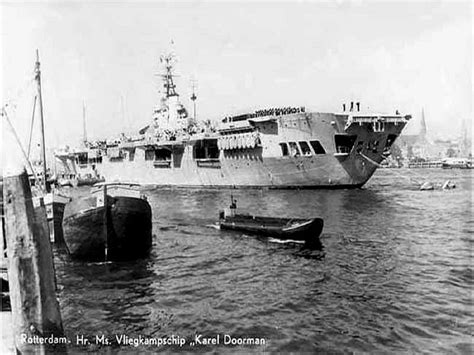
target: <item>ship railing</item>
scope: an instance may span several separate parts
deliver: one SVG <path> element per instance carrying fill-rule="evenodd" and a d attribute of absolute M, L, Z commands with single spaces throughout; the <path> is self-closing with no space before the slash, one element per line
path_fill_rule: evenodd
<path fill-rule="evenodd" d="M 253 129 L 253 125 L 249 124 L 249 121 L 246 120 L 244 121 L 234 121 L 222 124 L 221 125 L 218 129 L 219 132 L 233 131 L 237 130 L 248 129 Z"/>
<path fill-rule="evenodd" d="M 136 183 L 130 182 L 104 182 L 100 183 L 94 184 L 91 190 L 91 194 L 95 195 L 102 192 L 105 186 L 107 189 L 107 195 L 114 197 L 118 196 L 122 196 L 139 198 L 146 199 L 146 196 L 141 194 L 140 189 L 141 185 Z"/>
<path fill-rule="evenodd" d="M 409 115 L 401 116 L 403 115 L 350 115 L 348 119 L 348 121 L 350 121 L 358 123 L 370 123 L 374 122 L 379 121 L 390 123 L 405 122 L 411 118 L 411 116 Z"/>
<path fill-rule="evenodd" d="M 404 115 L 406 116 L 398 115 L 349 115 L 346 122 L 345 129 L 347 130 L 352 124 L 357 123 L 361 125 L 365 123 L 374 124 L 374 130 L 378 132 L 383 131 L 385 123 L 393 123 L 396 125 L 400 123 L 406 123 L 410 118 L 411 120 L 411 115 Z"/>

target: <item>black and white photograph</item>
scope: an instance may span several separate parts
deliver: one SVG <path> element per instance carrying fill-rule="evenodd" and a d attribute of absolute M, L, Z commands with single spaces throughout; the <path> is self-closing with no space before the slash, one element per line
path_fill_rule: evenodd
<path fill-rule="evenodd" d="M 294 0 L 229 1 L 103 0 L 0 0 L 0 165 L 2 246 L 0 262 L 1 301 L 0 316 L 0 354 L 141 354 L 145 353 L 280 354 L 396 354 L 401 353 L 472 354 L 474 325 L 473 206 L 473 3 L 469 0 Z"/>

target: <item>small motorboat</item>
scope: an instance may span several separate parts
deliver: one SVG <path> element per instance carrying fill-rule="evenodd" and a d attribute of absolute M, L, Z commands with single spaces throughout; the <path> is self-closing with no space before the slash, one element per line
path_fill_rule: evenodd
<path fill-rule="evenodd" d="M 323 219 L 319 218 L 301 219 L 303 218 L 281 218 L 256 216 L 248 214 L 236 214 L 237 209 L 236 202 L 232 197 L 232 202 L 231 207 L 220 212 L 220 219 L 219 221 L 220 229 L 239 231 L 251 234 L 258 235 L 286 240 L 304 241 L 309 242 L 318 239 L 323 229 L 324 224 Z"/>
<path fill-rule="evenodd" d="M 89 261 L 116 261 L 136 259 L 147 255 L 152 245 L 152 213 L 150 205 L 145 196 L 141 195 L 139 191 L 129 186 L 112 186 L 104 184 L 91 192 L 90 196 L 85 197 L 74 200 L 67 205 L 64 212 L 63 227 L 65 245 L 72 258 Z"/>

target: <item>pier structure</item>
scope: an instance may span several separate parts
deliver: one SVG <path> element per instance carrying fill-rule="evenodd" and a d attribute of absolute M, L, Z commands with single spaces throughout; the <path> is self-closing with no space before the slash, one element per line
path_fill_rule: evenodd
<path fill-rule="evenodd" d="M 442 166 L 442 162 L 440 161 L 426 161 L 422 162 L 409 162 L 408 165 L 409 168 L 441 168 Z"/>
<path fill-rule="evenodd" d="M 55 273 L 51 246 L 49 238 L 49 230 L 44 203 L 40 198 L 39 206 L 34 207 L 27 171 L 23 170 L 4 177 L 4 189 L 5 239 L 7 248 L 9 293 L 11 305 L 11 322 L 6 326 L 10 327 L 12 339 L 1 339 L 13 345 L 17 353 L 62 353 L 66 351 L 65 339 L 59 305 L 56 295 Z"/>

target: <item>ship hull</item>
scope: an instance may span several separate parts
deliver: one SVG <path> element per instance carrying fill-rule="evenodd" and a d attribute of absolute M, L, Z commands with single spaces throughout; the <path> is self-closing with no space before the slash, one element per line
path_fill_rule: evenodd
<path fill-rule="evenodd" d="M 365 174 L 355 178 L 351 175 L 351 171 L 347 172 L 338 161 L 319 159 L 312 160 L 303 158 L 287 159 L 270 158 L 259 162 L 254 160 L 232 162 L 230 163 L 224 161 L 221 168 L 217 171 L 198 171 L 191 169 L 178 172 L 168 171 L 155 171 L 153 167 L 141 166 L 129 166 L 125 163 L 120 167 L 106 167 L 102 173 L 107 181 L 122 182 L 130 182 L 160 187 L 209 188 L 261 188 L 266 187 L 274 189 L 294 189 L 299 188 L 303 189 L 332 188 L 357 188 L 363 186 L 375 171 L 376 166 L 368 166 Z M 371 164 L 356 158 L 352 158 L 354 166 L 357 159 L 359 164 Z M 355 166 L 348 169 L 356 170 Z"/>
<path fill-rule="evenodd" d="M 214 159 L 198 160 L 195 153 L 196 140 L 185 140 L 181 142 L 171 142 L 167 147 L 172 153 L 172 157 L 165 161 L 147 160 L 145 151 L 151 147 L 160 147 L 161 142 L 149 143 L 138 143 L 131 148 L 127 147 L 119 159 L 103 159 L 102 163 L 96 165 L 96 171 L 109 182 L 130 182 L 160 187 L 209 188 L 261 188 L 280 189 L 359 188 L 368 181 L 384 158 L 384 154 L 406 124 L 401 119 L 394 123 L 384 122 L 382 130 L 369 119 L 357 121 L 346 114 L 320 113 L 300 113 L 271 118 L 268 122 L 253 123 L 253 127 L 259 135 L 260 143 L 251 147 L 243 145 L 231 147 L 221 144 L 218 154 Z M 281 145 L 286 144 L 306 142 L 307 146 L 314 141 L 318 141 L 322 148 L 320 152 L 313 150 L 304 155 L 300 145 L 300 155 L 282 154 Z M 351 143 L 343 147 L 338 141 L 338 137 L 352 137 Z M 214 138 L 222 140 L 228 136 L 216 134 Z M 206 140 L 214 139 L 211 134 Z"/>

